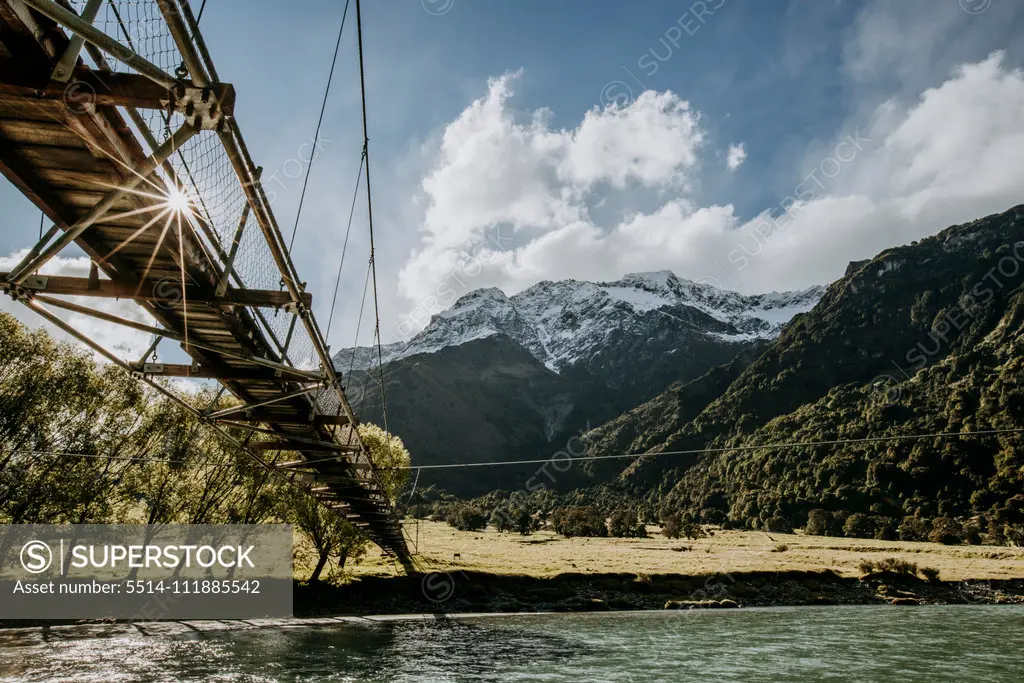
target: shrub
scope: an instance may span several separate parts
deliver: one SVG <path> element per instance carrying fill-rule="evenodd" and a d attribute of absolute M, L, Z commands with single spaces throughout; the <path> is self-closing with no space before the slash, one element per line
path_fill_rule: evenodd
<path fill-rule="evenodd" d="M 835 513 L 821 509 L 812 509 L 808 514 L 808 520 L 805 526 L 805 534 L 823 536 L 842 536 L 843 517 L 842 513 Z"/>
<path fill-rule="evenodd" d="M 913 576 L 917 574 L 918 570 L 916 563 L 909 562 L 898 558 L 885 558 L 880 560 L 874 561 L 868 559 L 862 560 L 858 565 L 859 570 L 864 574 L 889 573 L 899 574 Z"/>
<path fill-rule="evenodd" d="M 932 522 L 932 528 L 928 536 L 928 540 L 948 545 L 958 545 L 962 543 L 963 539 L 963 529 L 961 524 L 955 520 L 945 517 L 936 517 Z"/>
<path fill-rule="evenodd" d="M 695 540 L 706 537 L 708 535 L 700 525 L 696 523 L 691 523 L 687 524 L 684 524 L 682 530 L 682 535 L 691 540 Z"/>
<path fill-rule="evenodd" d="M 931 567 L 920 567 L 920 574 L 926 579 L 931 582 L 934 582 L 938 580 L 940 572 L 938 569 Z"/>
<path fill-rule="evenodd" d="M 1024 546 L 1024 525 L 1007 525 L 1004 530 L 1004 533 L 1006 542 L 1015 546 Z"/>
<path fill-rule="evenodd" d="M 899 540 L 908 541 L 923 541 L 927 540 L 931 527 L 929 520 L 916 516 L 907 516 L 902 519 L 897 529 L 897 535 Z"/>
<path fill-rule="evenodd" d="M 661 522 L 662 532 L 667 538 L 677 539 L 681 537 L 683 532 L 683 527 L 681 518 L 677 513 L 673 513 L 664 516 Z"/>
<path fill-rule="evenodd" d="M 893 518 L 886 516 L 874 516 L 874 538 L 878 540 L 897 540 L 896 523 Z"/>
<path fill-rule="evenodd" d="M 792 533 L 792 526 L 786 518 L 778 515 L 774 515 L 766 520 L 764 524 L 764 529 L 769 532 L 784 533 Z"/>
<path fill-rule="evenodd" d="M 503 506 L 499 506 L 493 510 L 488 521 L 488 525 L 494 528 L 499 532 L 505 532 L 513 530 L 512 516 L 509 510 Z"/>
<path fill-rule="evenodd" d="M 785 544 L 777 544 L 772 548 L 771 552 L 780 553 L 788 551 L 789 547 Z"/>
<path fill-rule="evenodd" d="M 535 530 L 539 528 L 539 521 L 532 516 L 526 508 L 520 508 L 515 512 L 514 519 L 514 526 L 515 530 L 522 535 L 530 535 Z"/>
<path fill-rule="evenodd" d="M 873 518 L 863 513 L 854 513 L 847 518 L 843 526 L 844 536 L 858 538 L 873 538 L 875 534 L 875 524 Z"/>
<path fill-rule="evenodd" d="M 706 508 L 701 510 L 700 517 L 703 522 L 707 524 L 723 524 L 726 520 L 726 513 L 719 509 L 711 508 Z"/>
<path fill-rule="evenodd" d="M 552 514 L 552 521 L 556 532 L 567 537 L 587 536 L 592 537 L 602 537 L 607 536 L 608 532 L 604 516 L 596 508 L 583 506 L 584 507 L 568 507 L 555 509 Z"/>
<path fill-rule="evenodd" d="M 482 510 L 473 506 L 464 504 L 453 507 L 448 513 L 446 519 L 448 524 L 459 530 L 466 531 L 479 531 L 485 529 L 487 525 L 488 518 Z"/>
<path fill-rule="evenodd" d="M 528 535 L 538 527 L 538 523 L 524 507 L 510 508 L 504 505 L 495 508 L 491 513 L 488 524 L 500 532 L 517 532 L 523 535 Z"/>
<path fill-rule="evenodd" d="M 1004 545 L 1006 541 L 1004 526 L 995 519 L 990 517 L 987 524 L 987 532 L 985 538 L 986 543 L 990 545 Z"/>
<path fill-rule="evenodd" d="M 636 510 L 628 508 L 621 508 L 612 512 L 609 520 L 608 527 L 609 535 L 616 537 L 626 537 L 641 538 L 647 536 L 646 530 L 643 524 L 639 522 Z"/>
<path fill-rule="evenodd" d="M 979 545 L 982 541 L 982 533 L 980 525 L 975 521 L 970 521 L 963 524 L 962 532 L 963 540 L 966 543 L 970 545 Z"/>

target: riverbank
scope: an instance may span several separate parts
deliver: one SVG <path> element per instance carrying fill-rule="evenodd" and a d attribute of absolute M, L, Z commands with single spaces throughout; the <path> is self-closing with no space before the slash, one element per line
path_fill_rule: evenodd
<path fill-rule="evenodd" d="M 565 573 L 550 577 L 541 577 L 456 570 L 407 576 L 365 576 L 342 585 L 296 582 L 294 596 L 294 619 L 145 622 L 134 624 L 145 636 L 186 630 L 201 631 L 256 627 L 295 626 L 329 624 L 331 619 L 363 619 L 386 621 L 393 618 L 515 613 L 624 611 L 844 605 L 1024 605 L 1024 578 L 951 581 L 932 581 L 904 573 L 884 572 L 849 578 L 829 570 L 815 571 L 716 573 L 695 575 L 599 574 Z M 2 629 L 125 623 L 93 620 L 0 620 Z"/>
<path fill-rule="evenodd" d="M 544 530 L 525 536 L 488 531 L 462 532 L 440 522 L 406 522 L 406 531 L 414 543 L 420 576 L 406 577 L 388 559 L 372 554 L 345 568 L 354 579 L 345 585 L 297 585 L 295 596 L 296 615 L 444 612 L 510 612 L 662 609 L 749 606 L 963 604 L 1024 604 L 1024 548 L 992 546 L 947 546 L 942 544 L 711 529 L 706 537 L 694 540 L 665 538 L 657 527 L 649 527 L 647 538 L 566 538 Z"/>
<path fill-rule="evenodd" d="M 558 612 L 831 605 L 1024 604 L 1024 579 L 933 581 L 906 574 L 884 572 L 858 577 L 845 577 L 830 571 L 755 572 L 690 575 L 607 574 L 562 574 L 552 577 L 491 574 L 461 570 L 453 572 L 435 572 L 411 577 L 365 577 L 342 586 L 298 584 L 295 594 L 295 614 L 304 617 L 367 614 L 404 614 L 424 612 L 503 612 Z"/>
<path fill-rule="evenodd" d="M 310 569 L 296 566 L 294 614 L 298 617 L 318 617 L 436 613 L 553 612 L 687 608 L 824 605 L 993 604 L 1024 604 L 1024 548 L 988 546 L 947 546 L 939 544 L 709 529 L 711 535 L 697 540 L 667 539 L 650 526 L 648 538 L 565 538 L 543 530 L 527 536 L 486 531 L 464 533 L 439 522 L 421 522 L 417 531 L 414 523 L 405 525 L 411 539 L 418 540 L 415 563 L 421 574 L 405 577 L 391 560 L 373 552 L 347 564 L 344 584 L 306 583 Z M 34 622 L 8 621 L 0 627 L 25 627 Z M 866 569 L 866 562 L 885 566 Z"/>

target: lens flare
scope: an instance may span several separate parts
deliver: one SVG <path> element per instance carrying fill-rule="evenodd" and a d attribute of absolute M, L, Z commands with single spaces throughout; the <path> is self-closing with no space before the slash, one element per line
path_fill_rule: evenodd
<path fill-rule="evenodd" d="M 167 198 L 167 206 L 177 213 L 184 213 L 190 211 L 190 200 L 187 194 L 176 188 L 171 188 L 168 193 Z"/>

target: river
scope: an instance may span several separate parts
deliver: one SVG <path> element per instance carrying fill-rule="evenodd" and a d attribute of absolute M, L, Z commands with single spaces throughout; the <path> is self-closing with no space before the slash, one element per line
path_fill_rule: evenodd
<path fill-rule="evenodd" d="M 223 681 L 227 682 L 328 681 L 632 681 L 918 681 L 936 683 L 947 681 L 1024 681 L 1024 606 L 862 606 L 569 614 L 539 614 L 357 622 L 315 626 L 199 631 L 181 626 L 171 635 L 146 635 L 128 625 L 42 630 L 38 628 L 0 631 L 0 681 Z"/>

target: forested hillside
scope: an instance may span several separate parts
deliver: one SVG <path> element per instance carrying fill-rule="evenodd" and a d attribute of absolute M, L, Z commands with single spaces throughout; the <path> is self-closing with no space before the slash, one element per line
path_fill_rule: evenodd
<path fill-rule="evenodd" d="M 788 325 L 779 338 L 694 418 L 651 446 L 650 451 L 731 447 L 925 433 L 1024 428 L 1024 210 L 1023 206 L 964 225 L 951 227 L 921 242 L 885 251 L 872 260 L 853 265 L 845 277 L 830 286 L 820 304 Z M 866 513 L 893 519 L 911 515 L 966 516 L 987 513 L 1001 519 L 1024 521 L 1024 434 L 739 451 L 699 458 L 647 457 L 634 464 L 622 477 L 625 489 L 669 509 L 684 510 L 704 517 L 758 527 L 774 517 L 796 526 L 804 524 L 811 509 Z M 654 414 L 646 432 L 658 435 L 676 423 Z M 608 446 L 598 440 L 590 452 L 598 454 Z"/>

